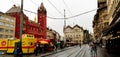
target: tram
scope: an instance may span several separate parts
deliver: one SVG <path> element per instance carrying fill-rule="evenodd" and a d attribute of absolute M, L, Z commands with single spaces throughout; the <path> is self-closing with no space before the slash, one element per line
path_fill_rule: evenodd
<path fill-rule="evenodd" d="M 34 53 L 35 46 L 36 40 L 36 38 L 34 38 L 34 35 L 28 34 L 23 34 L 22 37 L 22 49 L 23 53 Z M 0 51 L 6 51 L 6 53 L 13 53 L 14 51 L 15 46 L 16 48 L 16 43 L 19 43 L 20 41 L 20 39 L 12 38 L 1 38 L 0 41 Z"/>

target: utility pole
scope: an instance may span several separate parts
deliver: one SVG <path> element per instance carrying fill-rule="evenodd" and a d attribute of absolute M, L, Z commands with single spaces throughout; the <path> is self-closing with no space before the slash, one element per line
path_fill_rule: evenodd
<path fill-rule="evenodd" d="M 65 12 L 65 8 L 64 11 L 64 30 L 66 26 L 66 19 L 65 16 L 66 18 Z"/>
<path fill-rule="evenodd" d="M 64 11 L 64 29 L 63 27 L 64 33 L 64 37 L 63 41 L 65 41 L 66 43 L 65 33 L 66 21 L 65 8 Z"/>
<path fill-rule="evenodd" d="M 21 51 L 20 52 L 22 53 L 22 35 L 23 23 L 23 0 L 21 0 L 21 4 L 20 15 L 20 49 Z M 20 55 L 22 56 L 22 54 Z"/>
<path fill-rule="evenodd" d="M 21 4 L 20 17 L 20 43 L 22 40 L 22 34 L 23 22 L 23 0 L 21 0 Z"/>

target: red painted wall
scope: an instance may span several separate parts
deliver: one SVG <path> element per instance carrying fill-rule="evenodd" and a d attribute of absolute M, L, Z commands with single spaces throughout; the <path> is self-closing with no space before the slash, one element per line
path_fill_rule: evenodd
<path fill-rule="evenodd" d="M 35 35 L 36 38 L 42 38 L 40 37 L 45 38 L 46 38 L 47 27 L 46 29 L 47 25 L 46 24 L 46 11 L 44 12 L 43 10 L 42 13 L 40 12 L 39 11 L 38 9 L 38 22 L 37 23 L 33 22 L 32 23 L 24 13 L 23 16 L 24 21 L 22 21 L 26 23 L 23 25 L 25 28 L 24 32 L 22 33 L 31 34 Z M 20 38 L 19 34 L 20 30 L 20 12 L 14 12 L 10 13 L 7 13 L 10 15 L 16 18 L 16 22 L 15 33 L 15 37 L 19 39 Z"/>
<path fill-rule="evenodd" d="M 40 25 L 40 29 L 43 31 L 41 31 L 43 39 L 44 38 L 46 38 L 47 26 L 46 22 L 47 24 L 46 19 L 46 12 L 43 11 L 42 13 L 39 9 L 38 11 L 38 22 Z"/>

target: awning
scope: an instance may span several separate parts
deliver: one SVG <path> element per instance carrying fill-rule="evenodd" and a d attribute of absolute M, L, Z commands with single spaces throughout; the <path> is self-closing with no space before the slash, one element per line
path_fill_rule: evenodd
<path fill-rule="evenodd" d="M 39 41 L 41 45 L 42 44 L 49 44 L 49 42 L 47 41 L 41 40 L 43 41 Z"/>
<path fill-rule="evenodd" d="M 38 42 L 41 44 L 49 44 L 50 43 L 50 39 L 37 39 L 37 43 Z"/>
<path fill-rule="evenodd" d="M 75 43 L 76 42 L 65 42 L 69 44 Z"/>
<path fill-rule="evenodd" d="M 110 34 L 110 32 L 118 29 L 119 29 L 120 20 L 119 18 L 116 22 L 111 25 L 110 25 L 105 29 L 103 31 L 103 36 Z M 116 28 L 117 29 L 115 29 L 115 28 Z"/>

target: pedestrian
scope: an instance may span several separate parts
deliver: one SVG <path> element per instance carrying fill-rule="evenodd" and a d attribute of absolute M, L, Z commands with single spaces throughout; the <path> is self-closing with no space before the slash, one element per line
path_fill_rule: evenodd
<path fill-rule="evenodd" d="M 81 43 L 79 43 L 80 48 L 81 47 Z"/>
<path fill-rule="evenodd" d="M 13 54 L 14 52 L 14 57 L 17 57 L 18 55 L 18 50 L 19 49 L 15 48 Z"/>
<path fill-rule="evenodd" d="M 18 47 L 17 49 L 18 51 L 18 56 L 20 57 L 24 57 L 22 55 L 23 51 L 22 53 L 22 47 Z"/>
<path fill-rule="evenodd" d="M 100 41 L 99 45 L 102 49 L 103 41 L 101 38 Z"/>
<path fill-rule="evenodd" d="M 97 46 L 95 42 L 94 43 L 93 47 L 94 55 L 96 57 L 97 55 Z"/>
<path fill-rule="evenodd" d="M 36 43 L 35 54 L 35 56 L 37 56 L 39 47 L 38 43 Z"/>
<path fill-rule="evenodd" d="M 55 44 L 53 45 L 54 53 L 58 52 L 57 51 L 57 48 Z"/>
<path fill-rule="evenodd" d="M 94 55 L 94 48 L 93 50 L 94 45 L 93 42 L 90 42 L 89 44 L 91 53 L 91 57 L 95 56 Z"/>

